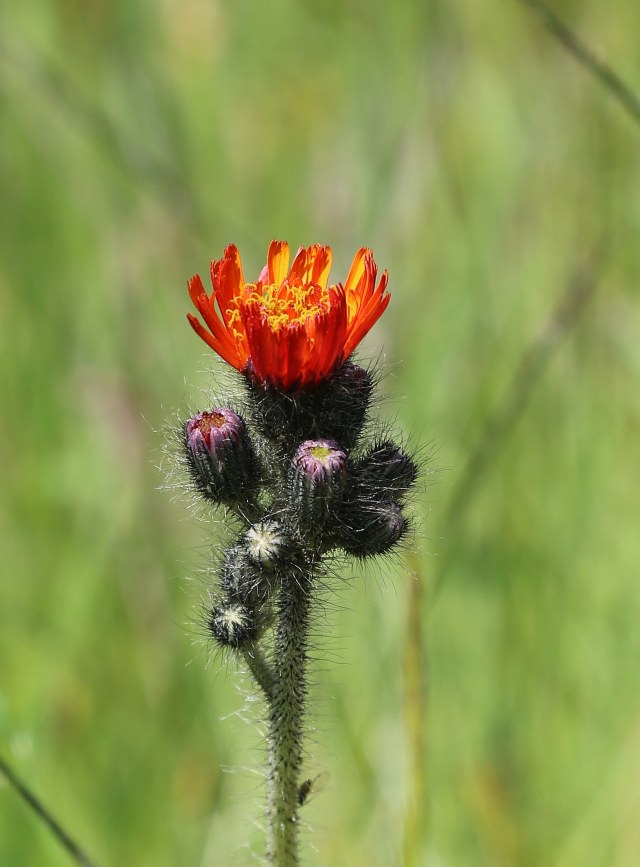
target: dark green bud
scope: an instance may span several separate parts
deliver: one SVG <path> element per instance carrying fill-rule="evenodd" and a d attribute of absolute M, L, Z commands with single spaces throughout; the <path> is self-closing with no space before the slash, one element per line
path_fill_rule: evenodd
<path fill-rule="evenodd" d="M 253 559 L 246 544 L 242 542 L 228 548 L 225 554 L 222 570 L 221 585 L 229 600 L 237 601 L 249 606 L 254 606 L 267 600 L 273 588 L 273 580 L 262 566 Z"/>
<path fill-rule="evenodd" d="M 252 415 L 258 430 L 271 441 L 282 443 L 291 448 L 301 441 L 315 437 L 334 439 L 348 449 L 354 447 L 365 421 L 373 387 L 372 378 L 368 371 L 348 360 L 327 379 L 317 385 L 298 392 L 284 392 L 250 377 L 246 378 Z"/>
<path fill-rule="evenodd" d="M 258 631 L 257 618 L 254 611 L 248 606 L 240 602 L 232 601 L 226 601 L 212 608 L 207 621 L 208 630 L 216 642 L 223 647 L 239 648 L 252 641 L 257 637 Z"/>
<path fill-rule="evenodd" d="M 346 361 L 331 378 L 317 390 L 322 390 L 316 411 L 318 431 L 324 436 L 332 438 L 339 442 L 347 449 L 351 449 L 355 444 L 364 426 L 373 389 L 372 377 L 366 369 L 350 361 Z"/>
<path fill-rule="evenodd" d="M 355 501 L 343 510 L 339 527 L 335 537 L 336 544 L 349 554 L 360 557 L 372 556 L 388 552 L 404 535 L 407 529 L 407 522 L 399 505 L 391 501 L 373 502 Z"/>
<path fill-rule="evenodd" d="M 416 465 L 410 456 L 405 453 L 392 442 L 383 442 L 378 445 L 355 465 L 353 472 L 354 481 L 366 494 L 379 499 L 391 499 L 402 498 L 409 490 L 415 482 L 418 474 Z"/>

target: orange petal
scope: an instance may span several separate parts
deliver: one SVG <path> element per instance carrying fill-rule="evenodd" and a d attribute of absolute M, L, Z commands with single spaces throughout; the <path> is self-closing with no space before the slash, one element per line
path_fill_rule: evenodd
<path fill-rule="evenodd" d="M 376 271 L 375 264 L 373 266 L 374 270 L 369 274 L 370 279 L 361 296 L 360 305 L 357 316 L 357 322 L 353 323 L 354 325 L 358 324 L 364 319 L 368 317 L 371 311 L 377 307 L 381 301 L 388 281 L 388 272 L 384 272 L 378 285 L 374 291 Z"/>
<path fill-rule="evenodd" d="M 188 321 L 196 333 L 219 355 L 229 364 L 233 367 L 239 370 L 243 369 L 244 365 L 231 344 L 227 343 L 222 343 L 203 327 L 199 320 L 191 314 L 187 314 Z"/>
<path fill-rule="evenodd" d="M 229 334 L 225 324 L 220 318 L 212 301 L 204 293 L 194 298 L 194 304 L 196 308 L 201 315 L 205 323 L 215 338 L 220 341 L 225 342 L 229 339 Z"/>
<path fill-rule="evenodd" d="M 237 248 L 231 244 L 225 248 L 223 259 L 212 264 L 212 281 L 217 303 L 226 322 L 226 312 L 234 298 L 239 298 L 244 288 L 244 279 L 241 258 Z"/>
<path fill-rule="evenodd" d="M 365 272 L 365 267 L 366 259 L 372 257 L 372 251 L 368 248 L 363 247 L 359 249 L 355 255 L 346 280 L 344 284 L 345 293 L 348 297 L 351 293 L 355 291 Z"/>
<path fill-rule="evenodd" d="M 391 296 L 385 292 L 389 274 L 385 271 L 375 292 L 366 305 L 361 309 L 357 318 L 350 325 L 343 349 L 343 358 L 347 358 L 354 350 L 368 332 L 378 320 L 388 305 Z"/>
<path fill-rule="evenodd" d="M 295 266 L 295 274 L 297 281 L 304 285 L 311 283 L 318 283 L 324 287 L 326 286 L 330 267 L 331 267 L 331 248 L 316 244 L 304 249 L 304 260 L 300 256 L 300 262 L 296 268 L 296 261 L 292 267 L 292 278 Z"/>
<path fill-rule="evenodd" d="M 287 330 L 287 336 L 285 377 L 287 390 L 294 385 L 300 385 L 305 381 L 306 371 L 308 367 L 310 347 L 309 340 L 305 325 L 294 323 Z"/>
<path fill-rule="evenodd" d="M 205 289 L 201 279 L 199 275 L 194 275 L 187 283 L 189 294 L 194 305 L 197 306 L 198 302 L 197 299 L 201 296 L 207 297 Z"/>
<path fill-rule="evenodd" d="M 314 249 L 314 254 L 311 263 L 311 270 L 310 281 L 319 285 L 324 289 L 327 286 L 329 274 L 332 262 L 332 252 L 330 247 L 317 245 Z"/>
<path fill-rule="evenodd" d="M 277 360 L 274 356 L 276 348 L 273 344 L 271 331 L 268 326 L 266 317 L 263 313 L 259 304 L 254 300 L 250 299 L 241 304 L 240 309 L 242 322 L 246 336 L 249 352 L 257 378 L 264 381 L 270 381 L 269 375 L 272 362 L 277 365 Z"/>
<path fill-rule="evenodd" d="M 341 354 L 347 331 L 346 301 L 342 287 L 330 287 L 330 305 L 326 315 L 314 317 L 310 325 L 314 331 L 315 343 L 318 348 L 318 358 L 319 378 L 323 378 L 331 372 Z"/>
<path fill-rule="evenodd" d="M 318 283 L 322 286 L 326 287 L 331 265 L 331 247 L 322 247 L 322 244 L 314 244 L 310 247 L 299 247 L 292 265 L 289 277 L 289 282 L 305 285 L 309 283 Z"/>
<path fill-rule="evenodd" d="M 291 284 L 303 282 L 303 278 L 306 268 L 308 250 L 305 248 L 299 247 L 290 269 L 289 281 Z"/>
<path fill-rule="evenodd" d="M 371 293 L 375 284 L 376 267 L 371 250 L 367 248 L 361 248 L 355 256 L 344 287 L 347 302 L 348 320 L 351 325 L 356 320 Z"/>
<path fill-rule="evenodd" d="M 244 341 L 236 336 L 229 328 L 226 315 L 223 319 L 215 307 L 215 299 L 216 289 L 214 288 L 211 298 L 206 294 L 200 277 L 196 274 L 188 283 L 188 289 L 192 301 L 208 328 L 208 333 L 195 317 L 189 315 L 189 320 L 193 328 L 205 342 L 233 366 L 241 369 L 247 357 Z M 214 263 L 214 270 L 217 263 Z"/>
<path fill-rule="evenodd" d="M 279 285 L 284 282 L 287 276 L 290 256 L 289 246 L 287 242 L 273 240 L 269 247 L 267 260 L 268 262 L 268 279 L 269 283 Z"/>

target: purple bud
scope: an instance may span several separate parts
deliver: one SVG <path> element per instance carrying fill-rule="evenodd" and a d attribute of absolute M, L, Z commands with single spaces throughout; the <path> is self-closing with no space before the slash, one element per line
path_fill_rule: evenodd
<path fill-rule="evenodd" d="M 185 423 L 185 444 L 187 460 L 196 485 L 206 497 L 217 502 L 235 503 L 246 497 L 254 482 L 256 463 L 244 420 L 230 408 L 216 408 L 211 411 L 199 413 Z"/>
<path fill-rule="evenodd" d="M 307 440 L 299 445 L 293 457 L 289 474 L 289 501 L 295 512 L 299 524 L 304 530 L 312 531 L 321 529 L 329 517 L 334 514 L 341 501 L 346 484 L 347 466 L 346 454 L 335 441 L 326 439 Z"/>

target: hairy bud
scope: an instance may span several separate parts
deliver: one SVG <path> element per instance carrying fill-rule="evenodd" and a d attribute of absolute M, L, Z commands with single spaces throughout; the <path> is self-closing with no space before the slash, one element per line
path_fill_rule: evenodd
<path fill-rule="evenodd" d="M 338 441 L 347 449 L 352 448 L 361 433 L 367 413 L 373 387 L 372 378 L 368 371 L 348 360 L 328 378 L 316 386 L 297 392 L 283 392 L 257 380 L 249 374 L 245 379 L 253 419 L 260 433 L 272 441 L 283 443 L 292 448 L 301 441 L 314 437 L 322 437 Z"/>
<path fill-rule="evenodd" d="M 343 510 L 342 520 L 336 535 L 336 542 L 346 553 L 359 557 L 372 556 L 388 552 L 403 536 L 407 529 L 407 522 L 399 505 L 393 501 L 371 502 L 359 502 L 355 501 Z"/>
<path fill-rule="evenodd" d="M 208 499 L 223 503 L 236 503 L 244 498 L 255 483 L 256 461 L 244 420 L 230 408 L 217 408 L 207 412 L 199 413 L 185 423 L 185 450 L 188 463 L 194 481 L 199 489 Z"/>
<path fill-rule="evenodd" d="M 289 474 L 289 501 L 299 525 L 303 531 L 314 534 L 322 529 L 328 518 L 335 513 L 342 499 L 342 495 L 346 485 L 346 473 L 347 465 L 346 454 L 335 441 L 324 439 L 305 441 L 298 446 L 291 463 Z"/>
<path fill-rule="evenodd" d="M 355 465 L 353 473 L 355 481 L 369 494 L 377 498 L 400 498 L 407 493 L 416 480 L 418 472 L 414 461 L 396 445 L 392 442 L 387 441 L 379 444 Z"/>
<path fill-rule="evenodd" d="M 245 534 L 244 541 L 248 555 L 253 562 L 269 572 L 274 570 L 285 561 L 292 543 L 282 523 L 274 518 L 266 518 L 253 524 Z"/>
<path fill-rule="evenodd" d="M 256 614 L 248 605 L 234 601 L 227 601 L 213 607 L 208 617 L 207 624 L 208 631 L 219 645 L 224 647 L 239 648 L 252 641 L 258 636 L 258 626 Z"/>
<path fill-rule="evenodd" d="M 230 600 L 237 601 L 250 606 L 265 602 L 268 598 L 273 588 L 273 582 L 262 566 L 253 559 L 246 544 L 240 543 L 231 546 L 226 550 L 222 571 L 221 582 L 222 588 Z"/>
<path fill-rule="evenodd" d="M 335 439 L 348 449 L 354 446 L 362 430 L 367 414 L 373 388 L 372 377 L 366 369 L 348 360 L 324 385 L 321 405 L 317 409 L 318 428 L 324 436 Z"/>

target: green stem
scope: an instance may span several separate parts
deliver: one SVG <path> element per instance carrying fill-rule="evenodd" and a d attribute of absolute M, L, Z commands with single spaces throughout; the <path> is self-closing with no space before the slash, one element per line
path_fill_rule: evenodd
<path fill-rule="evenodd" d="M 266 658 L 257 642 L 242 651 L 242 656 L 256 683 L 262 690 L 267 701 L 271 700 L 274 682 L 274 673 L 272 668 Z"/>
<path fill-rule="evenodd" d="M 267 862 L 270 867 L 295 867 L 299 864 L 298 839 L 299 782 L 302 754 L 304 704 L 306 696 L 306 653 L 312 580 L 311 569 L 307 575 L 293 571 L 282 580 L 279 603 L 279 620 L 277 625 L 274 657 L 275 675 L 272 693 L 269 699 L 269 724 L 268 735 L 269 759 L 267 817 Z"/>

